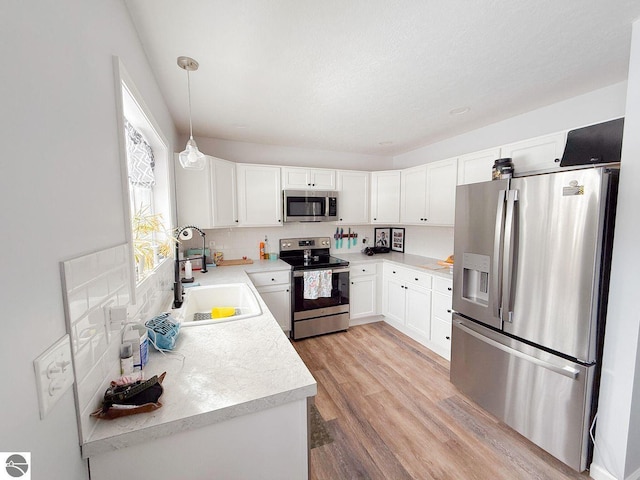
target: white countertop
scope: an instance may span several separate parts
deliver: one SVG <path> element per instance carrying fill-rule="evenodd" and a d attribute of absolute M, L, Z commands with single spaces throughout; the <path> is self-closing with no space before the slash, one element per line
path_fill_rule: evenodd
<path fill-rule="evenodd" d="M 166 371 L 163 394 L 160 399 L 163 407 L 152 412 L 111 420 L 100 420 L 90 439 L 81 447 L 84 458 L 180 432 L 187 431 L 311 396 L 317 393 L 316 382 L 259 296 L 245 272 L 290 269 L 289 264 L 279 261 L 259 261 L 250 265 L 211 268 L 208 273 L 193 272 L 197 282 L 203 285 L 245 282 L 249 284 L 259 298 L 263 314 L 256 317 L 217 324 L 182 327 L 174 351 L 183 355 L 171 354 L 165 356 L 150 347 L 150 358 L 145 370 L 146 378 Z"/>
<path fill-rule="evenodd" d="M 376 254 L 371 256 L 359 252 L 355 253 L 336 253 L 335 256 L 344 260 L 348 261 L 352 264 L 375 263 L 386 262 L 408 267 L 419 268 L 424 271 L 435 276 L 439 276 L 445 278 L 452 279 L 453 277 L 449 267 L 444 267 L 437 264 L 440 259 L 433 258 L 396 252 L 391 252 L 383 254 Z"/>

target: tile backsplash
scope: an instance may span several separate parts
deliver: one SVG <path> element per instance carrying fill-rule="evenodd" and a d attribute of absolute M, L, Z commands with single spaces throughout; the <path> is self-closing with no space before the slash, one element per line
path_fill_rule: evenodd
<path fill-rule="evenodd" d="M 67 329 L 71 339 L 75 378 L 76 407 L 82 444 L 91 435 L 96 421 L 88 415 L 97 408 L 110 381 L 119 377 L 119 352 L 123 323 L 111 324 L 109 310 L 114 307 L 125 307 L 127 311 L 127 321 L 145 321 L 157 314 L 170 302 L 173 277 L 173 262 L 169 259 L 158 266 L 155 271 L 136 286 L 136 304 L 132 304 L 130 296 L 130 282 L 133 265 L 128 244 L 118 246 L 72 259 L 62 263 L 62 277 Z"/>
<path fill-rule="evenodd" d="M 226 259 L 241 258 L 245 256 L 254 260 L 259 258 L 259 244 L 267 234 L 271 251 L 279 252 L 279 239 L 313 236 L 329 236 L 332 240 L 331 253 L 335 255 L 342 253 L 354 253 L 359 251 L 364 247 L 362 240 L 367 237 L 373 243 L 374 225 L 343 225 L 339 226 L 333 223 L 291 223 L 281 227 L 263 228 L 226 228 L 205 230 L 206 236 L 205 246 L 212 251 L 221 251 Z M 453 253 L 453 227 L 448 227 L 405 226 L 405 253 L 443 259 Z M 348 248 L 346 238 L 341 249 L 336 248 L 333 238 L 337 228 L 343 228 L 343 234 L 347 234 L 349 228 L 358 234 L 358 243 Z M 181 250 L 192 249 L 202 249 L 202 240 L 199 235 L 195 235 L 191 240 L 182 242 Z"/>

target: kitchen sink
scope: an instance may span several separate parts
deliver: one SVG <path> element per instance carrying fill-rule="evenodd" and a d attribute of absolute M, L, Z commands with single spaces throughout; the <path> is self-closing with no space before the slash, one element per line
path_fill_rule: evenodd
<path fill-rule="evenodd" d="M 180 321 L 182 327 L 187 327 L 232 321 L 254 317 L 263 314 L 257 297 L 248 285 L 243 283 L 227 284 L 193 287 L 186 290 L 183 304 L 175 319 Z M 211 318 L 210 314 L 215 307 L 222 311 L 231 309 L 235 311 L 233 315 L 220 318 Z"/>

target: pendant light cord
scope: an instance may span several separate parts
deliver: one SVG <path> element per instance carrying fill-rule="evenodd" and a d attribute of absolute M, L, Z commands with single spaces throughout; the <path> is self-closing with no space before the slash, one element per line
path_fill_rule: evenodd
<path fill-rule="evenodd" d="M 187 68 L 188 86 L 188 95 L 189 113 L 190 133 L 190 138 L 193 139 L 192 126 L 192 119 L 191 102 L 190 81 L 190 73 L 188 69 Z"/>

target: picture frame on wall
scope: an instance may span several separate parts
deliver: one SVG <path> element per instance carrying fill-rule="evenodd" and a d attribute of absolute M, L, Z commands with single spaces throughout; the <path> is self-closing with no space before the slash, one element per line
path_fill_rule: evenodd
<path fill-rule="evenodd" d="M 391 238 L 391 228 L 374 228 L 374 247 L 383 247 L 390 248 Z"/>
<path fill-rule="evenodd" d="M 392 251 L 404 253 L 405 241 L 405 228 L 391 228 L 391 247 Z"/>

